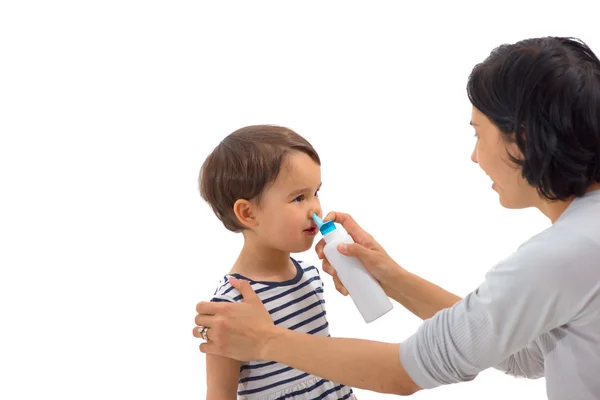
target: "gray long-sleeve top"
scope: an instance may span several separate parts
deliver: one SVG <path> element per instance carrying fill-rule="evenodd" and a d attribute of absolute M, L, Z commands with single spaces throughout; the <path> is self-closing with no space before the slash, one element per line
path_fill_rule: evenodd
<path fill-rule="evenodd" d="M 575 200 L 553 225 L 521 245 L 516 252 L 487 272 L 484 282 L 474 291 L 450 308 L 440 311 L 421 325 L 417 332 L 400 344 L 400 359 L 409 376 L 422 388 L 428 389 L 443 385 L 473 380 L 479 372 L 492 367 L 514 376 L 532 378 L 546 377 L 547 396 L 551 400 L 583 400 L 600 399 L 600 189 Z"/>

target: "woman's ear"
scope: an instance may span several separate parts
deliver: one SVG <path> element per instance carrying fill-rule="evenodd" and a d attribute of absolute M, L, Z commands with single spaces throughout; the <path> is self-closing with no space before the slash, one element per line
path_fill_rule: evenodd
<path fill-rule="evenodd" d="M 258 222 L 256 218 L 256 208 L 254 204 L 250 201 L 243 199 L 239 199 L 234 203 L 233 210 L 238 220 L 244 227 L 249 228 L 253 228 L 257 226 Z"/>

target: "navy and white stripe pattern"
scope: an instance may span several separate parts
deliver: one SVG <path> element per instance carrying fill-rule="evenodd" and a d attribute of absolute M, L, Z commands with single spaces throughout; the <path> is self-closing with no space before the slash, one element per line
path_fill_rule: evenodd
<path fill-rule="evenodd" d="M 298 271 L 294 279 L 284 282 L 256 282 L 237 274 L 231 276 L 248 280 L 271 315 L 276 325 L 297 331 L 322 336 L 329 336 L 329 329 L 326 315 L 322 281 L 317 268 L 292 259 Z M 261 400 L 287 399 L 291 400 L 304 399 L 345 400 L 354 398 L 352 388 L 299 371 L 283 364 L 274 362 L 250 362 L 242 364 L 238 384 L 238 399 Z M 224 277 L 214 294 L 212 301 L 238 302 L 242 300 L 241 293 L 231 286 L 228 275 Z"/>

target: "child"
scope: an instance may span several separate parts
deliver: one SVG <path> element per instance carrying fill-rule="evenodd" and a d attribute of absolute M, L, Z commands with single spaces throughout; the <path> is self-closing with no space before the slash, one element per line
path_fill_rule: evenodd
<path fill-rule="evenodd" d="M 222 279 L 211 301 L 239 302 L 243 296 L 229 284 L 229 276 L 248 280 L 277 325 L 309 334 L 329 336 L 323 293 L 323 285 L 316 267 L 290 257 L 290 253 L 300 253 L 310 249 L 318 231 L 310 216 L 314 213 L 322 217 L 318 194 L 321 184 L 320 158 L 309 142 L 291 130 L 279 126 L 259 125 L 239 129 L 225 138 L 207 158 L 201 168 L 199 182 L 201 196 L 208 203 L 227 229 L 244 234 L 244 245 L 229 274 Z M 353 390 L 349 387 L 317 377 L 276 362 L 244 362 L 213 355 L 207 355 L 207 400 L 224 400 L 244 399 L 354 399 Z"/>

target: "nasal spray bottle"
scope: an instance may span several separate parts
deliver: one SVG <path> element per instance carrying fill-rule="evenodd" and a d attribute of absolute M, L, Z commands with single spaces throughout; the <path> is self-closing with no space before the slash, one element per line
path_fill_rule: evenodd
<path fill-rule="evenodd" d="M 336 228 L 334 221 L 329 221 L 325 222 L 314 213 L 312 217 L 316 223 L 326 243 L 323 250 L 326 258 L 336 271 L 341 282 L 347 290 L 355 305 L 359 311 L 366 323 L 370 323 L 391 310 L 393 306 L 386 294 L 377 281 L 372 277 L 358 258 L 344 255 L 337 250 L 337 246 L 342 243 L 355 243 L 350 235 L 343 233 Z"/>

